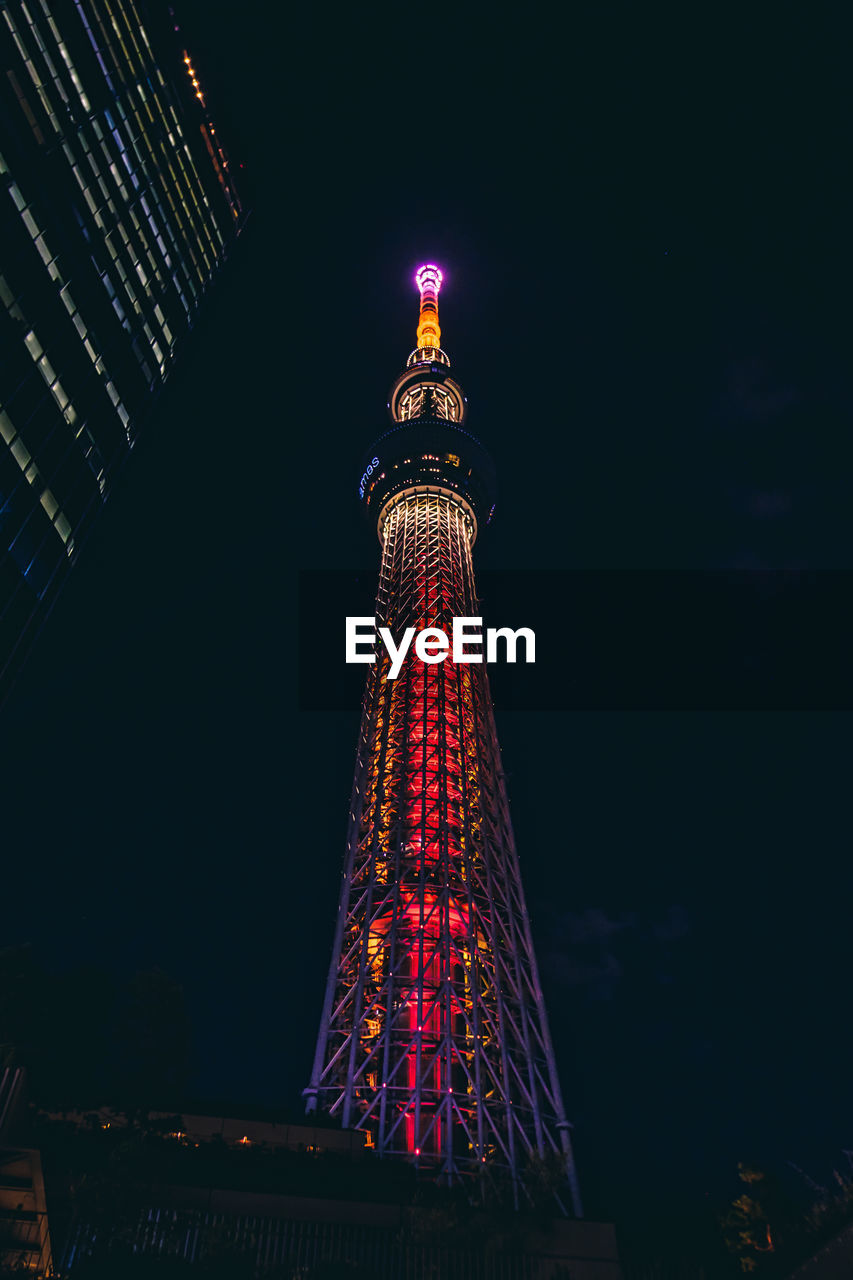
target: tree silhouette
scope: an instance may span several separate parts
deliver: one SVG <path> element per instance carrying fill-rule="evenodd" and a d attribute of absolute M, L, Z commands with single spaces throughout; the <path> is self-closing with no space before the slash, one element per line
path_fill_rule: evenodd
<path fill-rule="evenodd" d="M 746 1189 L 737 1196 L 721 1220 L 725 1243 L 744 1273 L 763 1271 L 769 1273 L 777 1271 L 790 1251 L 795 1240 L 802 1232 L 802 1215 L 785 1192 L 776 1177 L 751 1164 L 738 1163 L 738 1176 Z"/>

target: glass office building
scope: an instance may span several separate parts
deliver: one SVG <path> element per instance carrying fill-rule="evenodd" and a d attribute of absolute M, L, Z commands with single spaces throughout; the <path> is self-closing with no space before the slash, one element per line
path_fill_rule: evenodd
<path fill-rule="evenodd" d="M 19 668 L 129 450 L 244 222 L 244 212 L 179 18 L 167 5 L 123 0 L 0 0 L 0 701 Z"/>

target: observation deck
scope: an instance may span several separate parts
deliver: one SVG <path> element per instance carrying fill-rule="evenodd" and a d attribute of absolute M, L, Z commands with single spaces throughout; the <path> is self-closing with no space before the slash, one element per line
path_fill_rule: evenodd
<path fill-rule="evenodd" d="M 441 347 L 437 300 L 442 278 L 438 267 L 422 266 L 416 278 L 422 296 L 417 348 L 409 355 L 406 366 L 392 386 L 387 407 L 393 426 L 372 443 L 361 458 L 358 492 L 366 516 L 375 521 L 381 540 L 384 517 L 391 503 L 411 492 L 437 492 L 459 499 L 472 520 L 472 543 L 480 526 L 489 522 L 498 495 L 494 462 L 479 440 L 466 429 L 467 400 L 460 385 L 451 374 L 449 357 Z"/>

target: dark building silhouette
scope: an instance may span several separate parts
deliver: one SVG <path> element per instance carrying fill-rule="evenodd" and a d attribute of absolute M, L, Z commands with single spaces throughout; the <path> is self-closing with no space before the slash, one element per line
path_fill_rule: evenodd
<path fill-rule="evenodd" d="M 197 1267 L 206 1275 L 301 1280 L 333 1274 L 384 1280 L 429 1280 L 565 1280 L 619 1280 L 621 1274 L 612 1227 L 605 1224 L 478 1212 L 475 1207 L 425 1202 L 417 1195 L 415 1170 L 377 1159 L 361 1132 L 296 1124 L 260 1116 L 149 1113 L 144 1129 L 109 1107 L 42 1118 L 36 1134 L 43 1147 L 47 1196 L 55 1229 L 57 1265 L 62 1276 L 122 1275 L 132 1261 L 135 1275 L 192 1275 Z"/>
<path fill-rule="evenodd" d="M 45 1187 L 40 1152 L 29 1143 L 27 1110 L 26 1073 L 20 1066 L 0 1066 L 0 1268 L 39 1276 L 54 1275 L 51 1236 L 48 1221 Z"/>
<path fill-rule="evenodd" d="M 179 19 L 166 7 L 128 0 L 8 0 L 0 15 L 0 553 L 0 699 L 7 690 L 42 620 L 49 610 L 151 407 L 245 218 Z"/>

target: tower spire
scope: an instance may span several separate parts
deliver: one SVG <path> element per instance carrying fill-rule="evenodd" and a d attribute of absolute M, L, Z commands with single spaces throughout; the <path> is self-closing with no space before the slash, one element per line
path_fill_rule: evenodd
<path fill-rule="evenodd" d="M 420 294 L 420 309 L 417 333 L 417 348 L 422 349 L 441 349 L 441 334 L 438 315 L 438 295 L 443 279 L 440 269 L 433 264 L 425 264 L 419 268 L 415 278 Z"/>

